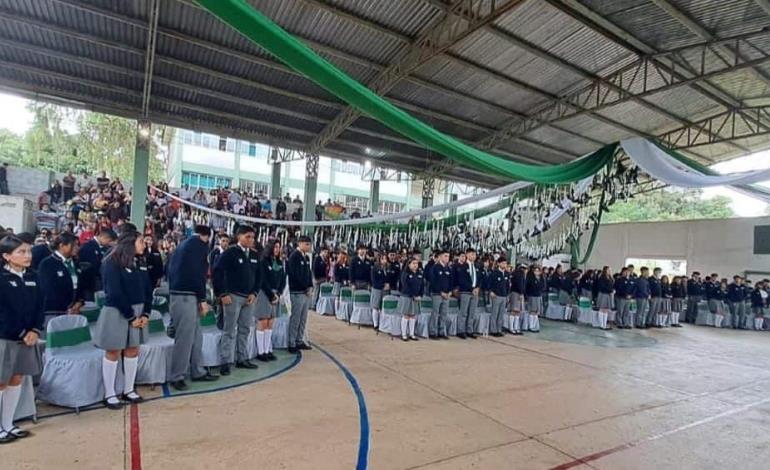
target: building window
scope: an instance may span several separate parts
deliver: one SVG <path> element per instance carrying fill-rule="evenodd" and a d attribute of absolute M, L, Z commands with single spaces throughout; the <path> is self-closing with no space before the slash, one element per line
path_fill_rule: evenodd
<path fill-rule="evenodd" d="M 399 213 L 403 211 L 405 207 L 404 203 L 393 202 L 389 201 L 380 201 L 378 211 L 379 214 L 385 214 L 383 215 L 394 214 Z"/>
<path fill-rule="evenodd" d="M 350 214 L 356 210 L 358 210 L 362 215 L 367 212 L 368 208 L 369 199 L 365 197 L 362 197 L 346 195 L 344 197 L 343 206 L 347 209 L 347 213 Z"/>
<path fill-rule="evenodd" d="M 197 188 L 209 190 L 220 187 L 225 188 L 229 188 L 232 182 L 231 178 L 213 175 L 207 175 L 190 172 L 182 172 L 182 185 L 187 185 L 191 188 L 197 189 Z"/>
<path fill-rule="evenodd" d="M 237 142 L 238 153 L 245 155 L 254 156 L 249 153 L 249 149 L 250 145 L 249 142 L 241 140 Z"/>
<path fill-rule="evenodd" d="M 362 167 L 359 163 L 337 160 L 332 160 L 332 170 L 337 171 L 343 173 L 362 175 Z"/>
<path fill-rule="evenodd" d="M 256 195 L 260 193 L 267 195 L 269 194 L 269 184 L 248 180 L 240 179 L 240 189 L 250 194 Z"/>

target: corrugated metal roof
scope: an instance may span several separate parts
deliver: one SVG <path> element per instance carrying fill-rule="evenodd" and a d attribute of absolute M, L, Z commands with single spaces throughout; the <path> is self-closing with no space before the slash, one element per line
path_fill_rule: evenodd
<path fill-rule="evenodd" d="M 528 0 L 449 47 L 449 53 L 433 57 L 395 85 L 386 97 L 434 127 L 469 142 L 477 142 L 501 127 L 512 125 L 559 99 L 638 60 L 627 41 L 604 34 L 588 20 L 557 1 Z M 291 71 L 264 50 L 188 0 L 162 0 L 149 117 L 163 123 L 300 146 L 306 144 L 347 106 L 297 72 Z M 138 118 L 141 109 L 149 10 L 146 0 L 0 0 L 0 83 L 3 87 L 81 102 L 84 106 Z M 770 104 L 770 61 L 710 78 L 704 91 L 690 84 L 648 94 L 642 101 L 624 96 L 621 102 L 600 110 L 547 124 L 502 143 L 499 153 L 552 164 L 588 152 L 602 144 L 637 134 L 655 134 L 722 112 L 724 99 L 749 105 Z M 422 35 L 444 12 L 437 0 L 252 0 L 249 2 L 357 80 L 369 84 L 385 67 L 403 55 L 411 39 Z M 703 42 L 703 38 L 650 0 L 579 0 L 581 5 L 658 51 Z M 674 7 L 718 38 L 756 31 L 770 25 L 770 17 L 752 0 L 668 0 Z M 367 147 L 381 147 L 393 153 L 392 162 L 423 169 L 438 157 L 367 117 L 361 117 L 327 148 L 347 158 Z M 768 135 L 694 148 L 692 153 L 716 160 L 770 145 Z M 662 59 L 686 77 L 698 72 L 700 51 Z M 752 39 L 742 53 L 747 60 L 770 56 L 770 33 Z M 637 68 L 623 73 L 623 86 L 642 92 Z M 716 48 L 703 65 L 706 72 L 725 68 Z M 650 72 L 647 87 L 665 87 L 671 77 Z M 479 178 L 479 184 L 494 184 L 494 180 Z"/>

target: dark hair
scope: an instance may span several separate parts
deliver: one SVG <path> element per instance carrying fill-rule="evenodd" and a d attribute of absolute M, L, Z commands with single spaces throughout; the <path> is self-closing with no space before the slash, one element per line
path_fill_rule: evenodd
<path fill-rule="evenodd" d="M 35 240 L 35 236 L 32 233 L 28 232 L 22 232 L 15 235 L 17 238 L 28 244 L 33 245 Z"/>
<path fill-rule="evenodd" d="M 263 261 L 267 262 L 271 262 L 276 259 L 274 255 L 274 249 L 276 245 L 280 245 L 280 240 L 276 239 L 269 241 L 262 252 L 262 257 Z"/>
<path fill-rule="evenodd" d="M 240 226 L 239 226 L 236 232 L 236 237 L 250 233 L 255 233 L 255 231 L 253 227 L 249 225 L 242 225 Z"/>
<path fill-rule="evenodd" d="M 116 233 L 113 230 L 109 229 L 99 231 L 96 235 L 97 237 L 104 236 L 105 236 L 111 240 L 115 241 L 118 237 Z"/>
<path fill-rule="evenodd" d="M 310 237 L 306 235 L 303 235 L 299 237 L 298 242 L 301 243 L 311 243 L 311 239 Z"/>
<path fill-rule="evenodd" d="M 211 235 L 211 229 L 209 226 L 203 225 L 196 225 L 194 228 L 194 233 L 195 233 L 201 236 L 207 236 L 207 237 Z"/>
<path fill-rule="evenodd" d="M 132 232 L 125 232 L 120 235 L 117 240 L 117 243 L 105 259 L 105 261 L 111 261 L 123 268 L 127 268 L 133 266 L 135 262 L 136 250 L 135 243 L 139 235 L 136 231 Z"/>
<path fill-rule="evenodd" d="M 73 244 L 79 242 L 79 239 L 73 234 L 68 232 L 64 232 L 57 236 L 54 240 L 51 245 L 52 249 L 57 250 L 62 246 L 68 246 Z"/>
<path fill-rule="evenodd" d="M 13 235 L 7 235 L 0 240 L 0 264 L 5 265 L 6 261 L 2 257 L 2 255 L 7 253 L 10 254 L 20 246 L 24 244 L 30 244 L 17 236 Z"/>
<path fill-rule="evenodd" d="M 129 232 L 138 232 L 138 230 L 135 224 L 129 222 L 125 222 L 120 228 L 120 233 L 123 234 Z"/>

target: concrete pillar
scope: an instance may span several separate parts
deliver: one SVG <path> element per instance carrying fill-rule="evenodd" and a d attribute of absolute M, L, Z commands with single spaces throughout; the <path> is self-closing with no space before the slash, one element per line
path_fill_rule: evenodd
<path fill-rule="evenodd" d="M 319 156 L 308 154 L 306 157 L 306 169 L 304 186 L 303 217 L 303 221 L 315 221 L 315 207 L 318 181 L 319 161 Z M 305 227 L 302 233 L 313 233 L 313 227 Z"/>
<path fill-rule="evenodd" d="M 270 187 L 270 198 L 275 200 L 281 197 L 281 163 L 277 159 L 272 162 L 271 184 Z M 277 154 L 277 150 L 273 148 L 274 155 Z"/>
<path fill-rule="evenodd" d="M 136 141 L 135 150 L 132 183 L 132 192 L 131 221 L 141 231 L 144 225 L 147 196 L 147 189 L 149 174 L 149 162 L 151 125 L 149 121 L 144 120 L 137 123 Z"/>
<path fill-rule="evenodd" d="M 379 210 L 379 201 L 380 191 L 380 180 L 372 180 L 370 186 L 370 190 L 369 207 L 372 215 L 376 215 Z"/>
<path fill-rule="evenodd" d="M 240 189 L 240 172 L 241 174 L 240 159 L 241 157 L 237 138 L 235 141 L 234 166 L 235 171 L 232 185 L 233 189 Z"/>
<path fill-rule="evenodd" d="M 453 208 L 449 210 L 449 217 L 453 217 L 457 215 L 457 208 Z M 454 202 L 458 200 L 458 195 L 454 193 L 453 193 L 451 194 L 450 195 L 450 202 Z"/>

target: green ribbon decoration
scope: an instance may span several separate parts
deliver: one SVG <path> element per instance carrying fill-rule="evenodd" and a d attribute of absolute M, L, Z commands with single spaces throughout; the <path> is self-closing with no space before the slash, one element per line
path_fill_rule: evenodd
<path fill-rule="evenodd" d="M 299 73 L 359 111 L 377 120 L 394 131 L 460 164 L 504 178 L 550 184 L 574 182 L 594 174 L 607 164 L 613 157 L 613 152 L 596 152 L 587 157 L 578 159 L 564 164 L 545 166 L 521 164 L 484 152 L 445 134 L 405 112 L 381 97 L 324 59 L 303 43 L 256 10 L 244 0 L 196 0 L 200 5 Z"/>

